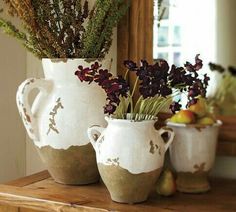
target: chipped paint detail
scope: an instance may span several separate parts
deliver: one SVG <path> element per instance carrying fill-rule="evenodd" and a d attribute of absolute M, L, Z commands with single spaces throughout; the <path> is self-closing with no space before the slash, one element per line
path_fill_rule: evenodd
<path fill-rule="evenodd" d="M 61 102 L 61 98 L 58 98 L 56 102 L 56 104 L 52 110 L 49 114 L 50 115 L 49 122 L 49 128 L 47 132 L 47 134 L 48 136 L 50 132 L 53 131 L 57 133 L 58 134 L 59 134 L 59 130 L 57 129 L 57 125 L 55 119 L 56 115 L 58 114 L 58 110 L 60 109 L 64 109 L 64 107 Z"/>
<path fill-rule="evenodd" d="M 24 113 L 26 121 L 31 123 L 31 119 L 29 115 L 28 116 L 26 108 L 23 108 Z"/>
<path fill-rule="evenodd" d="M 156 153 L 155 152 L 155 150 L 154 145 L 152 139 L 150 142 L 150 148 L 149 152 L 152 154 Z"/>
<path fill-rule="evenodd" d="M 195 164 L 194 167 L 194 169 L 197 170 L 193 173 L 199 173 L 204 171 L 206 163 L 204 162 L 199 165 Z"/>
<path fill-rule="evenodd" d="M 32 83 L 36 82 L 35 81 L 35 79 L 29 79 L 25 84 L 22 90 L 22 94 L 26 93 L 25 92 L 26 87 Z"/>
<path fill-rule="evenodd" d="M 19 111 L 19 113 L 25 125 L 26 126 L 27 126 L 31 123 L 31 119 L 30 115 L 27 114 L 27 110 L 23 103 L 19 100 L 18 99 L 18 104 L 20 108 Z"/>
<path fill-rule="evenodd" d="M 107 164 L 110 165 L 119 166 L 120 165 L 119 160 L 119 158 L 115 158 L 115 159 L 108 158 L 107 160 Z"/>
<path fill-rule="evenodd" d="M 160 149 L 158 148 L 160 147 L 156 144 L 153 144 L 155 143 L 151 140 L 149 144 L 150 144 L 150 148 L 149 152 L 152 154 L 154 154 L 156 150 Z M 161 154 L 160 150 L 159 153 L 160 154 Z"/>

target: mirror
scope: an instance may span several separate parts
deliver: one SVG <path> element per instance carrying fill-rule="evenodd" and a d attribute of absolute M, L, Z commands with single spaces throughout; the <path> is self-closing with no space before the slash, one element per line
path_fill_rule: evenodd
<path fill-rule="evenodd" d="M 218 0 L 154 0 L 154 38 L 153 54 L 154 60 L 161 58 L 167 60 L 170 64 L 174 64 L 177 66 L 181 66 L 187 61 L 193 62 L 193 59 L 196 54 L 200 54 L 204 64 L 203 72 L 207 73 L 211 79 L 208 92 L 212 104 L 216 113 L 220 115 L 236 115 L 236 93 L 233 91 L 236 90 L 236 82 L 235 73 L 231 74 L 228 70 L 228 66 L 236 67 L 236 42 L 235 38 L 236 26 L 236 0 L 225 0 L 227 1 Z M 226 69 L 223 74 L 216 71 L 211 71 L 208 65 L 209 62 L 219 64 Z M 236 71 L 235 67 L 232 71 Z"/>

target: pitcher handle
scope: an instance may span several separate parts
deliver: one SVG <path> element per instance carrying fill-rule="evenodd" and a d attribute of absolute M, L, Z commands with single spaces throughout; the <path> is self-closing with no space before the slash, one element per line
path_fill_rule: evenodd
<path fill-rule="evenodd" d="M 97 148 L 97 143 L 99 142 L 103 135 L 103 130 L 104 132 L 105 128 L 98 126 L 90 126 L 92 127 L 88 128 L 87 132 L 89 139 L 95 150 L 96 152 Z M 97 133 L 100 133 L 100 135 L 98 138 L 97 135 L 98 137 Z"/>
<path fill-rule="evenodd" d="M 167 142 L 165 142 L 165 152 L 166 152 L 173 141 L 175 134 L 173 130 L 173 129 L 167 127 L 163 127 L 158 131 L 161 136 L 165 133 L 167 132 L 169 136 L 167 137 L 169 137 Z"/>
<path fill-rule="evenodd" d="M 51 89 L 52 82 L 48 80 L 43 79 L 29 78 L 24 81 L 18 88 L 16 96 L 16 100 L 18 109 L 24 125 L 30 138 L 35 141 L 40 141 L 39 136 L 38 125 L 37 121 L 35 117 L 32 113 L 28 98 L 31 91 L 36 88 L 40 90 L 40 91 L 44 96 L 48 95 Z"/>

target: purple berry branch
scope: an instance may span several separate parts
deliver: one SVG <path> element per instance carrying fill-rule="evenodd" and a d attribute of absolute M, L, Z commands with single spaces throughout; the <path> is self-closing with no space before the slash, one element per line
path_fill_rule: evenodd
<path fill-rule="evenodd" d="M 124 61 L 124 64 L 127 69 L 124 79 L 122 76 L 115 77 L 106 69 L 102 69 L 101 65 L 96 62 L 90 67 L 85 67 L 79 66 L 77 71 L 74 74 L 77 75 L 81 82 L 96 83 L 107 93 L 107 102 L 104 108 L 104 113 L 109 115 L 113 114 L 117 118 L 125 118 L 127 113 L 133 114 L 134 120 L 138 119 L 137 114 L 150 118 L 157 115 L 163 107 L 170 105 L 170 108 L 173 113 L 181 109 L 182 105 L 178 102 L 172 102 L 172 98 L 177 94 L 184 92 L 187 92 L 188 101 L 187 106 L 189 106 L 196 103 L 199 96 L 206 97 L 206 89 L 208 85 L 209 77 L 205 74 L 202 80 L 199 76 L 199 71 L 203 65 L 202 61 L 197 54 L 195 60 L 195 65 L 188 62 L 182 67 L 177 67 L 172 64 L 171 69 L 165 60 L 159 60 L 154 64 L 150 64 L 145 60 L 140 60 L 140 67 L 134 62 L 130 60 Z M 129 72 L 135 72 L 136 76 L 135 86 L 131 92 L 127 80 L 126 79 Z M 137 88 L 139 87 L 140 96 L 136 104 L 133 106 L 133 96 Z"/>
<path fill-rule="evenodd" d="M 91 65 L 91 67 L 84 68 L 80 65 L 75 73 L 82 83 L 83 81 L 88 82 L 89 84 L 93 82 L 97 83 L 106 93 L 107 95 L 107 102 L 105 106 L 104 107 L 104 113 L 109 115 L 114 113 L 119 105 L 121 101 L 121 97 L 125 97 L 126 98 L 128 97 L 129 87 L 128 83 L 121 76 L 115 77 L 106 69 L 102 69 L 100 64 L 97 62 Z"/>

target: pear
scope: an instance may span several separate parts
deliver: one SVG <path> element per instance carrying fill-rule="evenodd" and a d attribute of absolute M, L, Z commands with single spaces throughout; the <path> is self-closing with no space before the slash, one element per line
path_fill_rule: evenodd
<path fill-rule="evenodd" d="M 156 189 L 157 193 L 164 196 L 169 196 L 173 195 L 176 191 L 176 184 L 175 179 L 172 172 L 169 170 L 167 169 L 163 171 L 158 181 Z"/>
<path fill-rule="evenodd" d="M 178 123 L 178 115 L 176 114 L 172 116 L 169 120 L 171 122 Z"/>
<path fill-rule="evenodd" d="M 171 117 L 170 121 L 173 122 L 177 123 L 190 124 L 195 122 L 195 116 L 193 112 L 189 110 L 182 110 L 180 111 Z"/>
<path fill-rule="evenodd" d="M 206 100 L 203 98 L 199 97 L 196 104 L 190 106 L 189 109 L 189 110 L 193 112 L 200 118 L 204 117 L 206 115 L 207 111 L 207 107 Z"/>
<path fill-rule="evenodd" d="M 197 124 L 206 125 L 212 125 L 216 122 L 215 121 L 213 118 L 209 117 L 205 116 L 207 117 L 205 117 L 198 119 Z"/>

